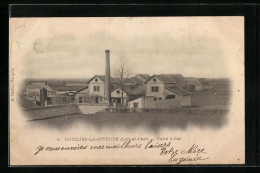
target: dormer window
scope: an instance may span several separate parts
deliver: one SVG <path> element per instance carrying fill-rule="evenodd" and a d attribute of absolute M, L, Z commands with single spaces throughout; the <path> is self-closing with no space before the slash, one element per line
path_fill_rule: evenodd
<path fill-rule="evenodd" d="M 98 82 L 98 79 L 96 77 L 95 82 Z"/>

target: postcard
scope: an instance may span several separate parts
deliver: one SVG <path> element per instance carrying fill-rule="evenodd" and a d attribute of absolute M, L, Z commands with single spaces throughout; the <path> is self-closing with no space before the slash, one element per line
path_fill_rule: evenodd
<path fill-rule="evenodd" d="M 9 18 L 9 142 L 10 166 L 35 165 L 198 165 L 221 164 L 245 164 L 245 135 L 244 38 L 244 16 L 212 16 L 198 17 L 111 17 Z"/>

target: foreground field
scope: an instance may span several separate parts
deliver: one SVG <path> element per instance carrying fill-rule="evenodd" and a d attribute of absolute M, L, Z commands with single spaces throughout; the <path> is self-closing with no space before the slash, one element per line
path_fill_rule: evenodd
<path fill-rule="evenodd" d="M 226 121 L 226 114 L 214 115 L 203 115 L 181 114 L 167 114 L 135 113 L 96 113 L 98 114 L 87 115 L 79 114 L 62 116 L 60 117 L 46 119 L 42 120 L 32 121 L 28 121 L 29 124 L 38 127 L 40 126 L 50 128 L 66 129 L 72 127 L 74 124 L 79 123 L 83 124 L 87 126 L 92 126 L 98 130 L 109 128 L 122 128 L 134 130 L 136 128 L 140 127 L 155 131 L 157 131 L 162 128 L 169 128 L 176 129 L 174 128 L 186 129 L 189 125 L 193 125 L 197 126 L 201 128 L 218 128 L 224 125 Z"/>

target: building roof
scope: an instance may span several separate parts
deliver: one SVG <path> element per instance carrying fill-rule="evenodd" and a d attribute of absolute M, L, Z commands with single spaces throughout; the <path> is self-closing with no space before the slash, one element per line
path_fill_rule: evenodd
<path fill-rule="evenodd" d="M 145 93 L 145 87 L 143 86 L 134 86 L 136 87 L 130 86 L 125 86 L 123 91 L 128 94 L 131 95 L 144 95 Z M 115 88 L 110 92 L 116 91 L 115 90 L 120 88 L 121 87 L 117 87 Z"/>
<path fill-rule="evenodd" d="M 203 84 L 208 85 L 209 83 L 209 81 L 207 79 L 203 78 L 198 78 L 199 81 Z"/>
<path fill-rule="evenodd" d="M 189 95 L 193 94 L 192 93 L 186 90 L 176 87 L 166 87 L 166 89 L 175 93 L 182 96 Z"/>
<path fill-rule="evenodd" d="M 97 77 L 98 78 L 103 82 L 105 82 L 105 75 L 96 75 L 90 79 L 87 83 L 90 83 L 93 79 Z M 112 77 L 110 77 L 110 82 L 112 83 L 116 83 L 116 79 Z"/>
<path fill-rule="evenodd" d="M 76 94 L 86 89 L 88 89 L 88 86 L 86 86 L 82 88 L 77 91 L 76 91 L 75 95 Z"/>
<path fill-rule="evenodd" d="M 75 92 L 83 88 L 86 88 L 83 86 L 69 86 L 55 85 L 50 85 L 51 89 L 53 90 L 60 91 L 64 91 Z"/>
<path fill-rule="evenodd" d="M 26 86 L 26 89 L 40 89 L 46 87 L 44 88 L 49 87 L 48 83 L 47 86 L 45 82 L 40 83 L 36 82 L 37 83 L 30 83 L 32 84 L 28 83 Z"/>
<path fill-rule="evenodd" d="M 197 78 L 193 77 L 185 77 L 185 81 L 186 80 L 188 84 L 193 85 L 202 85 L 202 84 Z"/>
<path fill-rule="evenodd" d="M 149 79 L 150 77 L 150 75 L 148 74 L 137 74 L 134 76 L 140 79 L 145 81 Z"/>
<path fill-rule="evenodd" d="M 46 88 L 46 85 L 38 86 L 40 85 L 28 85 L 27 84 L 26 89 L 37 89 Z"/>
<path fill-rule="evenodd" d="M 87 86 L 88 85 L 88 81 L 91 79 L 74 79 L 76 80 L 69 79 L 71 80 L 66 80 L 66 82 L 65 82 L 67 86 L 85 86 L 83 85 Z"/>
<path fill-rule="evenodd" d="M 66 85 L 66 81 L 65 80 L 51 79 L 52 80 L 48 80 L 48 84 L 53 85 Z"/>
<path fill-rule="evenodd" d="M 144 95 L 145 93 L 145 87 L 143 86 L 137 86 L 135 87 L 125 87 L 125 89 L 124 89 L 126 93 L 130 94 L 131 95 Z"/>
<path fill-rule="evenodd" d="M 144 82 L 136 77 L 131 77 L 130 79 L 129 77 L 128 83 L 135 83 L 140 85 L 144 84 L 142 83 Z"/>
<path fill-rule="evenodd" d="M 180 74 L 161 74 L 159 75 L 155 75 L 151 76 L 147 81 L 144 82 L 146 83 L 152 79 L 154 77 L 156 77 L 164 83 L 167 84 L 181 82 L 185 82 L 185 78 Z"/>

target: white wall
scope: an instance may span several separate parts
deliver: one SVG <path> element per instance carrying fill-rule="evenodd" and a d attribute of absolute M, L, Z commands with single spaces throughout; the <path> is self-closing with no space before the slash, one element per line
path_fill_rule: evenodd
<path fill-rule="evenodd" d="M 102 81 L 97 77 L 95 78 L 90 82 L 88 87 L 89 89 L 89 95 L 92 96 L 100 96 L 104 98 L 105 93 L 104 88 L 104 82 Z M 100 87 L 100 91 L 99 92 L 95 91 L 94 90 L 94 86 L 98 86 Z M 98 80 L 96 83 L 95 79 L 99 79 Z"/>
<path fill-rule="evenodd" d="M 140 97 L 142 98 L 139 98 L 128 103 L 129 108 L 134 108 L 134 103 L 138 103 L 138 107 L 136 108 L 144 108 L 144 103 L 143 105 L 144 97 Z"/>

